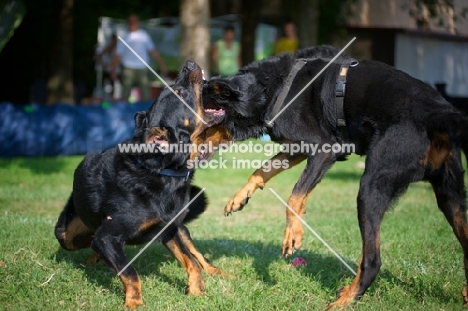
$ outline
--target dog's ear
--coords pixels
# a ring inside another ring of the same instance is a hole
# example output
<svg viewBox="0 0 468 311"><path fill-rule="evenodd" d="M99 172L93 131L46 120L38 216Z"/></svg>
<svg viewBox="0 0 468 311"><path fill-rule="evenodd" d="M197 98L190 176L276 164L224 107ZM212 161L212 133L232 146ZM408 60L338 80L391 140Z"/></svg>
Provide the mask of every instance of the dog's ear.
<svg viewBox="0 0 468 311"><path fill-rule="evenodd" d="M230 81L222 80L215 80L217 81L212 81L209 86L209 89L212 94L222 99L226 99L231 97L232 96L237 97L241 96L241 93L237 85L236 85Z"/></svg>
<svg viewBox="0 0 468 311"><path fill-rule="evenodd" d="M143 134L144 130L145 129L146 129L148 121L147 118L147 112L145 111L140 111L142 112L137 112L134 117L135 127L134 137L138 137Z"/></svg>

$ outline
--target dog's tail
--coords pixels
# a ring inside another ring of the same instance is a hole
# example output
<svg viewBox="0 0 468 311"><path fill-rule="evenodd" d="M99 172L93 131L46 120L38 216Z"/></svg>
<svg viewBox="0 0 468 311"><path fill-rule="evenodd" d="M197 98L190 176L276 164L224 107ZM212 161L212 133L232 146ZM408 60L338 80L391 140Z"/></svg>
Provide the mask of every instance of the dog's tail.
<svg viewBox="0 0 468 311"><path fill-rule="evenodd" d="M184 219L183 223L187 223L196 218L202 213L205 211L208 204L208 201L206 196L204 192L198 196L191 204L188 208L188 212ZM202 189L198 187L194 186L191 186L190 191L190 200L198 194Z"/></svg>
<svg viewBox="0 0 468 311"><path fill-rule="evenodd" d="M75 208L73 201L73 192L69 198L66 205L61 213L55 226L55 236L59 242L62 247L67 250L75 250L89 247L92 239L92 233L89 229L81 220L77 214Z"/></svg>
<svg viewBox="0 0 468 311"><path fill-rule="evenodd" d="M456 112L443 112L441 113L432 115L428 118L427 127L428 135L431 142L431 150L439 155L439 158L444 158L443 154L449 155L451 149L451 145L454 144L460 148L468 159L468 117Z"/></svg>

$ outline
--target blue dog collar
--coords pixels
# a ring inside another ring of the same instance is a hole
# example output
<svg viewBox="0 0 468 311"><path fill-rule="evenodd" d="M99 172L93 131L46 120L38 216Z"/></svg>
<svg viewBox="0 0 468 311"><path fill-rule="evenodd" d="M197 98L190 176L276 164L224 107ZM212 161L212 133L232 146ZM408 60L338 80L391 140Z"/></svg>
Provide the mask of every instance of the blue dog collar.
<svg viewBox="0 0 468 311"><path fill-rule="evenodd" d="M178 171L171 169L162 169L159 171L159 175L161 175L171 177L176 177L185 178L185 180L188 180L189 176L190 178L191 170L183 171ZM136 159L137 164L143 166L141 167L147 168L142 160L138 157Z"/></svg>
<svg viewBox="0 0 468 311"><path fill-rule="evenodd" d="M161 175L172 177L185 177L187 181L191 173L191 171L190 170L184 171L177 171L170 169L163 169L158 173Z"/></svg>

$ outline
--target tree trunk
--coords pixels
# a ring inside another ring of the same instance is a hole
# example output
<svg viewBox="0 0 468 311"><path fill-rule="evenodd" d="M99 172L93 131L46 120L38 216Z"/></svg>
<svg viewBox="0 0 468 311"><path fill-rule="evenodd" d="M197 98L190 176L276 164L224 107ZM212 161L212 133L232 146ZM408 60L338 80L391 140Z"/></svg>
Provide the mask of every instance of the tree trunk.
<svg viewBox="0 0 468 311"><path fill-rule="evenodd" d="M74 104L73 79L73 6L74 0L54 0L54 21L51 31L54 35L52 46L50 50L49 62L50 74L47 85L48 91L48 96L47 103L51 104L59 102L61 103Z"/></svg>
<svg viewBox="0 0 468 311"><path fill-rule="evenodd" d="M255 49L256 29L260 19L260 11L262 7L262 0L242 0L241 9L242 20L241 41L241 57L242 65L244 66L254 61L255 59Z"/></svg>
<svg viewBox="0 0 468 311"><path fill-rule="evenodd" d="M297 13L298 17L298 30L299 48L302 48L317 45L318 39L319 15L319 0L299 0L299 9Z"/></svg>
<svg viewBox="0 0 468 311"><path fill-rule="evenodd" d="M186 60L190 60L194 61L204 70L206 79L209 77L210 51L210 17L209 0L182 0L180 11L180 21L182 29L182 35L180 47L180 58L183 64Z"/></svg>

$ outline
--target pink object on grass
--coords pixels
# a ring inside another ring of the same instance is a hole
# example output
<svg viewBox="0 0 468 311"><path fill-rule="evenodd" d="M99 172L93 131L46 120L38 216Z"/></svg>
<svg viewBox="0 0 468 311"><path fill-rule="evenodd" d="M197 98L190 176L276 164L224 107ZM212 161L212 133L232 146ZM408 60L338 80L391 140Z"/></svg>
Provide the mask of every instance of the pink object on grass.
<svg viewBox="0 0 468 311"><path fill-rule="evenodd" d="M297 257L292 260L291 265L295 267L299 267L306 266L307 264L306 260L304 258L300 257Z"/></svg>

